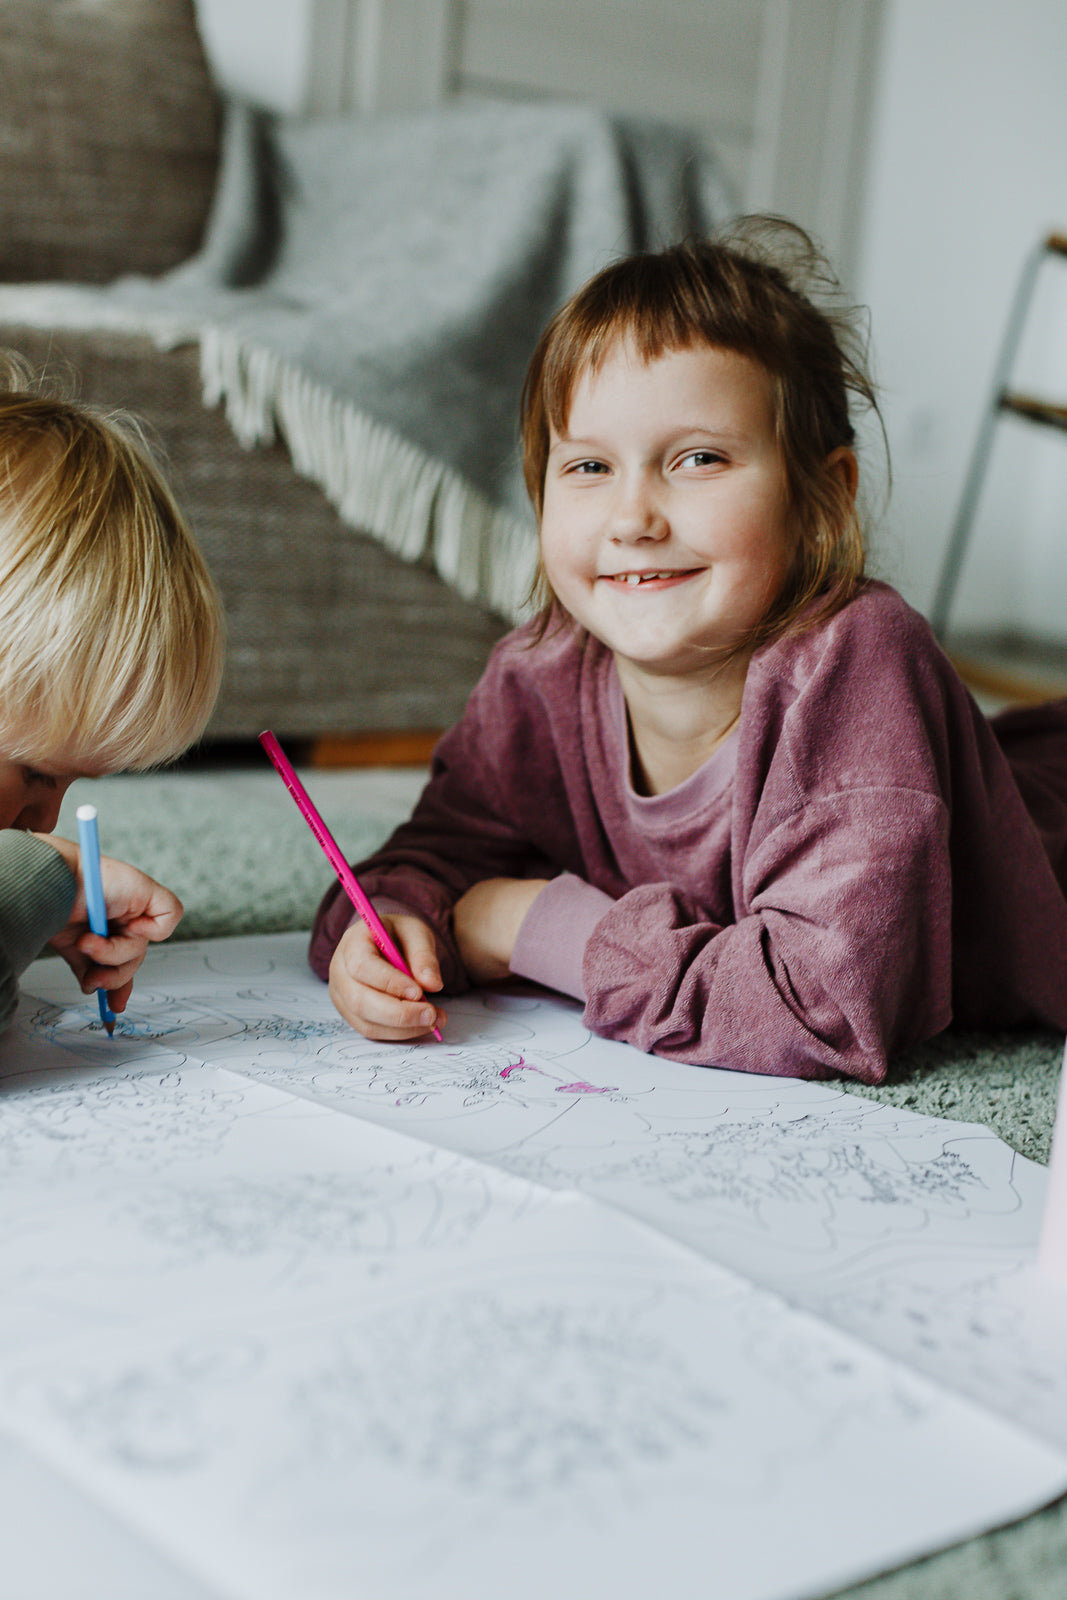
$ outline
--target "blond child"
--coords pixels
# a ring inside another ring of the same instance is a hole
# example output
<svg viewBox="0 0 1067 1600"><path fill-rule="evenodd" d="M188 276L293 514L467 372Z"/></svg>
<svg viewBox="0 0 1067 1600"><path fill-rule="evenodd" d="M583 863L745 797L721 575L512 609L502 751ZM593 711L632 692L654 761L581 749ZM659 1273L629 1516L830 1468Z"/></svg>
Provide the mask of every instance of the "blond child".
<svg viewBox="0 0 1067 1600"><path fill-rule="evenodd" d="M64 793L75 778L165 763L180 754L202 731L217 695L222 663L222 620L217 592L182 515L133 422L35 391L29 374L16 357L0 356L0 1022L7 1023L17 1003L18 976L47 943L65 957L85 993L105 988L112 1011L124 1010L148 943L168 937L183 911L173 893L127 864L104 857L102 878L109 923L108 938L90 933L78 846L53 834Z"/></svg>
<svg viewBox="0 0 1067 1600"><path fill-rule="evenodd" d="M374 1039L412 1039L446 1018L425 996L519 974L582 1000L593 1031L686 1062L813 1078L838 1073L877 1083L891 1053L949 1026L1067 1025L1067 701L986 721L919 616L890 587L866 578L852 405L877 407L848 319L817 304L809 286L828 282L824 265L800 230L750 220L731 241L688 245L615 263L590 282L554 318L531 361L522 408L527 485L539 516L545 607L496 649L460 723L441 742L415 815L360 872L424 993L385 964L337 890L326 894L313 933L311 959L349 1023Z"/></svg>

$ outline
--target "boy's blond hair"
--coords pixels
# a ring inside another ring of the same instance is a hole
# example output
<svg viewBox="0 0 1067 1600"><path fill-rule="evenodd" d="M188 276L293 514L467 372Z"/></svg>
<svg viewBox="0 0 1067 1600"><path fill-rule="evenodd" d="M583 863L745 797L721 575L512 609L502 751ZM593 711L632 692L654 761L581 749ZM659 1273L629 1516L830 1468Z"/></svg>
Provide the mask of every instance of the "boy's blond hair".
<svg viewBox="0 0 1067 1600"><path fill-rule="evenodd" d="M216 700L223 662L223 621L218 592L188 526L133 419L39 392L21 360L0 352L0 754L6 759L102 771L145 768L173 759L200 736Z"/></svg>

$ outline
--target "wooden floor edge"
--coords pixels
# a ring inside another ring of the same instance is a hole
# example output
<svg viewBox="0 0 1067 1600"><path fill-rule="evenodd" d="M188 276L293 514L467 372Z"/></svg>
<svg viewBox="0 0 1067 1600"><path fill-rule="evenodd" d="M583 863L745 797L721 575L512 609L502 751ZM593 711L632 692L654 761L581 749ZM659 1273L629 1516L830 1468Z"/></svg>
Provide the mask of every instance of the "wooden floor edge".
<svg viewBox="0 0 1067 1600"><path fill-rule="evenodd" d="M1033 677L984 664L966 656L950 652L950 660L961 678L970 688L1017 704L1032 705L1067 696L1067 679Z"/></svg>
<svg viewBox="0 0 1067 1600"><path fill-rule="evenodd" d="M443 730L396 730L363 732L346 735L323 735L310 739L307 757L308 765L319 768L334 768L380 766L426 766Z"/></svg>

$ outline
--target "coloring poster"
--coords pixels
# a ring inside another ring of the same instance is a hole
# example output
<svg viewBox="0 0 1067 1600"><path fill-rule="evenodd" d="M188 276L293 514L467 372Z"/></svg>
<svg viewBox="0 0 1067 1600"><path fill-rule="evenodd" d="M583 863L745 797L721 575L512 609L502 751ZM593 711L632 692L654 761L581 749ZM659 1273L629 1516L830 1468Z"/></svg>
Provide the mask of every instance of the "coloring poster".
<svg viewBox="0 0 1067 1600"><path fill-rule="evenodd" d="M1033 1269L1048 1174L984 1128L926 1117L849 1094L836 1085L680 1066L595 1037L582 1024L578 1004L531 989L472 994L451 1000L443 1044L377 1045L355 1035L335 1012L324 986L307 971L302 934L160 947L135 993L121 1048L146 1048L148 1039L251 1076L261 1083L471 1157L551 1189L580 1189L910 1364L1067 1448L1067 1299ZM109 1043L82 1005L32 1029L40 1046L101 1051ZM33 968L32 987L70 1002L70 975L49 961Z"/></svg>
<svg viewBox="0 0 1067 1600"><path fill-rule="evenodd" d="M1067 1487L1063 1305L1031 1276L1044 1174L982 1130L892 1111L827 1086L680 1067L589 1036L576 1006L527 990L453 1000L442 1045L376 1046L351 1034L305 966L303 935L160 947L143 967L130 1009L109 1041L61 962L37 963L0 1059L0 1154L5 1174L0 1393L8 1427L201 1582L205 1595L347 1597L358 1574L360 1597L637 1594L707 1597L709 1569L721 1600L816 1595L1032 1508Z"/></svg>

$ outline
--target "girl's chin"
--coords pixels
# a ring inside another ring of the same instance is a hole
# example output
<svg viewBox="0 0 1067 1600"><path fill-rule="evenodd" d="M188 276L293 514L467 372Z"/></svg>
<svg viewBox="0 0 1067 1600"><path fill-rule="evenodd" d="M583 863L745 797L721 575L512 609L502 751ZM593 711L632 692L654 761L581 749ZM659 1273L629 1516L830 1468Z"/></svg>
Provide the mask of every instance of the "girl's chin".
<svg viewBox="0 0 1067 1600"><path fill-rule="evenodd" d="M695 678L707 672L716 673L720 668L724 652L722 645L680 641L669 647L661 640L653 642L616 638L600 638L618 661L625 663L631 671L652 677Z"/></svg>

